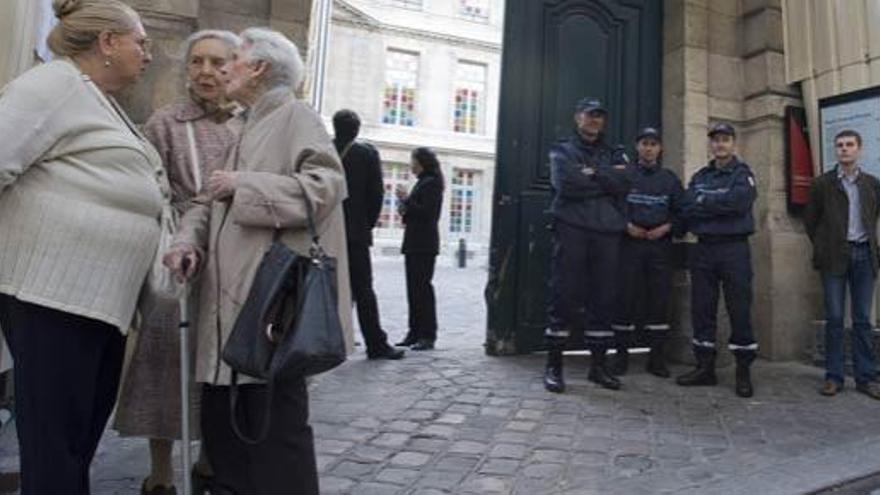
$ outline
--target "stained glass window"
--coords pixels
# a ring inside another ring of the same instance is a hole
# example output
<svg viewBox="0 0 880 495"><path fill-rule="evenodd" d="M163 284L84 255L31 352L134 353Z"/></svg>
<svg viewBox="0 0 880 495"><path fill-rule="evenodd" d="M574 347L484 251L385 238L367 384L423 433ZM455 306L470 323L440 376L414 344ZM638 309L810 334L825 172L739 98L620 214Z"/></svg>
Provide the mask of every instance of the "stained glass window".
<svg viewBox="0 0 880 495"><path fill-rule="evenodd" d="M453 131L458 132L475 134L481 132L483 107L486 82L486 66L482 64L463 62L459 62L457 68L454 99L454 114Z"/></svg>
<svg viewBox="0 0 880 495"><path fill-rule="evenodd" d="M403 228L402 218L398 211L399 202L395 194L395 191L398 185L409 186L410 176L409 165L397 163L392 164L383 164L384 197L382 207L377 225L381 232L390 233Z"/></svg>
<svg viewBox="0 0 880 495"><path fill-rule="evenodd" d="M489 0L459 0L459 15L464 18L479 22L488 22L489 14Z"/></svg>
<svg viewBox="0 0 880 495"><path fill-rule="evenodd" d="M388 50L386 61L386 77L383 98L383 110L382 123L407 126L413 126L415 122L415 103L419 64L419 54L395 50Z"/></svg>
<svg viewBox="0 0 880 495"><path fill-rule="evenodd" d="M391 6L406 8L416 10L422 10L422 4L423 4L422 0L391 0Z"/></svg>
<svg viewBox="0 0 880 495"><path fill-rule="evenodd" d="M479 171L460 169L455 169L452 179L451 192L450 213L449 217L450 225L450 233L467 234L474 232L475 213Z"/></svg>

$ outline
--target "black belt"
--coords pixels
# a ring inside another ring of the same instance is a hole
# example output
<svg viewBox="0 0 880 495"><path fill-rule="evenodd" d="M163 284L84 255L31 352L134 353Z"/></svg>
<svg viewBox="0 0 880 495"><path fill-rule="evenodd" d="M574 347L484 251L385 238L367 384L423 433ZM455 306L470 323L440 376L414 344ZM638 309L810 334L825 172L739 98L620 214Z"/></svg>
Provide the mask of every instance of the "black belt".
<svg viewBox="0 0 880 495"><path fill-rule="evenodd" d="M714 244L738 242L743 241L747 241L749 236L748 234L736 234L734 235L702 235L698 236L698 242L705 244Z"/></svg>
<svg viewBox="0 0 880 495"><path fill-rule="evenodd" d="M863 241L846 241L852 246L864 246L869 245L869 241L865 240Z"/></svg>

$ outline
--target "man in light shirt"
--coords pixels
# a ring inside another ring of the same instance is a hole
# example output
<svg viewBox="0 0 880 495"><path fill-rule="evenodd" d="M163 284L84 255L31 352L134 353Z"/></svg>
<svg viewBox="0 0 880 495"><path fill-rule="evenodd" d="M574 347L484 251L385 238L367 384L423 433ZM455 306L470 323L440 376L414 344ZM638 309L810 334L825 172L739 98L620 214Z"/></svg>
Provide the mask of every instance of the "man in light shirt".
<svg viewBox="0 0 880 495"><path fill-rule="evenodd" d="M852 304L852 359L856 390L875 399L880 399L880 386L876 383L870 315L878 266L877 223L880 212L880 181L860 168L859 159L862 147L862 137L854 130L842 130L834 139L837 162L835 168L814 179L804 217L806 229L813 245L813 267L820 271L822 277L826 318L825 337L826 375L820 394L827 396L834 396L844 388L844 306L846 289L849 285Z"/></svg>

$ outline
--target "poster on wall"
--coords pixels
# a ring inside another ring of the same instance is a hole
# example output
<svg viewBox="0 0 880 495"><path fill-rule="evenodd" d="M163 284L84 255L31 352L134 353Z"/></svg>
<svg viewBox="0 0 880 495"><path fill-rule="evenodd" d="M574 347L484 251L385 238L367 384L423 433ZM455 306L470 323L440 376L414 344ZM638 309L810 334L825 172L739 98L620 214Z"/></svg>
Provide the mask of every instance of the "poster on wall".
<svg viewBox="0 0 880 495"><path fill-rule="evenodd" d="M819 100L821 143L821 165L823 172L833 168L836 162L836 156L834 148L834 138L837 133L845 129L851 129L857 131L862 137L861 165L868 172L876 176L880 176L880 86L875 87L825 98Z"/></svg>
<svg viewBox="0 0 880 495"><path fill-rule="evenodd" d="M815 170L811 152L810 141L807 128L807 118L805 110L800 107L786 106L785 113L786 172L785 176L786 182L786 193L788 210L793 213L800 212L809 201L809 191Z"/></svg>

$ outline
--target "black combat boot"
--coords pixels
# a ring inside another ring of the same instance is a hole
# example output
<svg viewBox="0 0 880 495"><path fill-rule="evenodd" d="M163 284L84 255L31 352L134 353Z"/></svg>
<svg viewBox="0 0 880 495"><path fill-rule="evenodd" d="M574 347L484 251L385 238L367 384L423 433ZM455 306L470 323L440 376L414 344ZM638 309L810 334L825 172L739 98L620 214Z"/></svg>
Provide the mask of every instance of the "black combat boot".
<svg viewBox="0 0 880 495"><path fill-rule="evenodd" d="M547 355L547 361L543 381L546 390L555 393L562 393L566 390L563 376L563 356L561 348L557 348L551 347Z"/></svg>
<svg viewBox="0 0 880 495"><path fill-rule="evenodd" d="M591 365L588 376L588 380L610 390L620 390L621 384L619 380L609 373L606 366L606 352L604 349L598 350L594 349L590 349L591 355Z"/></svg>
<svg viewBox="0 0 880 495"><path fill-rule="evenodd" d="M618 348L616 353L609 368L609 372L613 375L617 376L621 376L626 374L628 370L629 356L628 348Z"/></svg>
<svg viewBox="0 0 880 495"><path fill-rule="evenodd" d="M696 352L697 365L696 369L681 376L676 379L676 383L681 386L712 386L717 385L717 378L715 374L715 353L714 349L699 348Z"/></svg>
<svg viewBox="0 0 880 495"><path fill-rule="evenodd" d="M752 359L752 356L746 356L737 354L736 356L735 389L736 395L740 397L747 398L752 397L754 392L750 372L750 367Z"/></svg>
<svg viewBox="0 0 880 495"><path fill-rule="evenodd" d="M650 352L646 366L646 369L649 373L662 378L668 378L672 375L666 365L664 344L666 338L655 336L652 339Z"/></svg>
<svg viewBox="0 0 880 495"><path fill-rule="evenodd" d="M628 336L621 335L622 332L616 332L616 353L609 368L609 370L612 375L621 376L626 374L628 370L629 358L629 354L628 350L629 346L629 341Z"/></svg>

